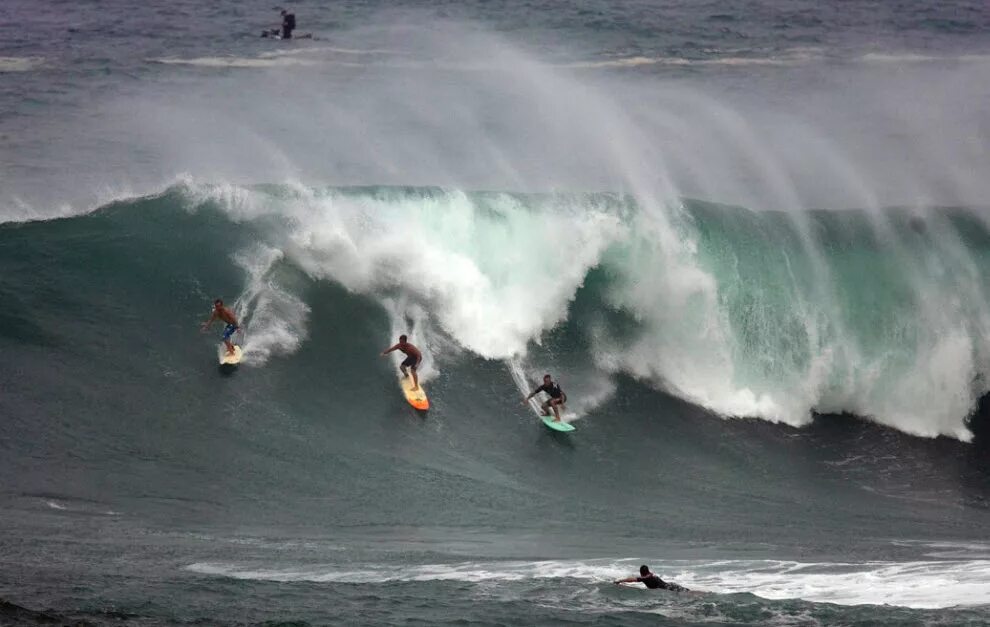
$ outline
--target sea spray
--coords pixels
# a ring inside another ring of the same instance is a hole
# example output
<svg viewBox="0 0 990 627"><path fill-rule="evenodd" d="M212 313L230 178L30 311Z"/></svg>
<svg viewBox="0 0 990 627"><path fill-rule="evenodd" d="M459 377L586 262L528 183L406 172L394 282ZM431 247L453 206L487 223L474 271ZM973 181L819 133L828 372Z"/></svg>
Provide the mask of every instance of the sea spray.
<svg viewBox="0 0 990 627"><path fill-rule="evenodd" d="M234 261L246 272L246 286L235 302L241 325L246 331L243 337L244 361L249 364L260 365L266 362L272 355L289 354L296 351L307 334L306 327L310 310L304 302L292 294L281 284L278 275L278 267L284 254L278 249L259 244L234 254Z"/></svg>

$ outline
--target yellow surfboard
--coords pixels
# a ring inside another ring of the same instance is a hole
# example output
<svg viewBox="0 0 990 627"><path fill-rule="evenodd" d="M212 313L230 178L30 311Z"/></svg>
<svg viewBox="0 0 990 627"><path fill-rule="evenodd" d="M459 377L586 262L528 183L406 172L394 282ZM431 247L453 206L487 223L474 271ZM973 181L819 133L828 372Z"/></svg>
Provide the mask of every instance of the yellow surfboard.
<svg viewBox="0 0 990 627"><path fill-rule="evenodd" d="M218 356L220 365L236 365L240 363L243 353L241 347L235 344L233 355L228 353L225 346L221 344L219 348L219 352Z"/></svg>
<svg viewBox="0 0 990 627"><path fill-rule="evenodd" d="M400 384L406 399L414 408L424 411L429 409L429 402L421 382L417 390L413 390L413 381L411 376L400 378Z"/></svg>

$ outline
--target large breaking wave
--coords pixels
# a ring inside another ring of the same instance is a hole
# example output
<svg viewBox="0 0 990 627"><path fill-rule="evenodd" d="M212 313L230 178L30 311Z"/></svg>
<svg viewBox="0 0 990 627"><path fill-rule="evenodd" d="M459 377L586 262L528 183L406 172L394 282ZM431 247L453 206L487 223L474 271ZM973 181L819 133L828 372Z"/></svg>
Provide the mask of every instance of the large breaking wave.
<svg viewBox="0 0 990 627"><path fill-rule="evenodd" d="M228 254L244 277L237 303L247 322L246 349L253 366L292 356L315 324L297 280L286 278L286 266L316 281L331 281L378 303L390 316L394 333L407 329L426 349L426 380L441 370L435 355L462 350L530 372L551 370L567 382L577 414L584 414L612 394L611 376L624 372L726 417L755 417L797 425L809 423L814 412L850 412L915 435L970 438L965 421L987 388L990 313L985 295L990 237L984 224L967 210L887 210L881 217L858 211L783 214L685 200L665 213L665 223L627 196L612 194L535 194L387 187L313 189L300 186L239 187L186 182L159 197L173 211L216 212L251 231Z"/></svg>

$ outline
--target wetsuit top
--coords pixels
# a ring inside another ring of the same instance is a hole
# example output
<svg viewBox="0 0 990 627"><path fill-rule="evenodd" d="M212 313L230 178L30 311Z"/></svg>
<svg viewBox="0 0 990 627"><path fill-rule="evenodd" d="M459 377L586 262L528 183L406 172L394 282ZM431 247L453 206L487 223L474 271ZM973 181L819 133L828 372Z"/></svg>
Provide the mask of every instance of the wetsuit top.
<svg viewBox="0 0 990 627"><path fill-rule="evenodd" d="M563 393L559 385L555 383L548 384L544 384L538 387L534 390L534 394L540 391L546 392L550 397L554 399L558 399L563 397Z"/></svg>
<svg viewBox="0 0 990 627"><path fill-rule="evenodd" d="M294 13L288 13L283 16L283 21L282 23L283 29L286 29L290 31L296 29L296 21Z"/></svg>
<svg viewBox="0 0 990 627"><path fill-rule="evenodd" d="M665 587L665 582L655 574L650 574L649 576L643 577L637 577L637 581L645 584L647 588L653 589L657 589Z"/></svg>
<svg viewBox="0 0 990 627"><path fill-rule="evenodd" d="M643 577L637 577L637 581L645 584L647 588L654 589L663 589L675 591L682 591L687 590L680 585L663 581L659 576L651 573L649 576Z"/></svg>

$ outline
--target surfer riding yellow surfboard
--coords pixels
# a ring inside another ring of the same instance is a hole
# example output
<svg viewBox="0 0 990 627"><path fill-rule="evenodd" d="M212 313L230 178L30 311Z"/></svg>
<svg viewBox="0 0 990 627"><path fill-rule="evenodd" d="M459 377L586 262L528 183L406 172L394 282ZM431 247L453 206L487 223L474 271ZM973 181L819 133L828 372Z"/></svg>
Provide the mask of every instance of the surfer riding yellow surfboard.
<svg viewBox="0 0 990 627"><path fill-rule="evenodd" d="M201 331L205 332L214 321L218 319L226 323L222 338L223 343L226 347L227 355L234 355L236 347L230 339L234 332L240 330L237 319L231 310L224 306L222 299L217 298L214 302L214 308L210 317L201 327Z"/></svg>
<svg viewBox="0 0 990 627"><path fill-rule="evenodd" d="M417 348L407 341L407 335L401 335L398 343L382 352L383 357L396 349L401 351L407 356L400 366L401 374L400 385L406 399L413 408L422 411L429 410L429 401L423 389L419 384L417 370L422 358L422 354ZM410 379L407 367L411 370L412 377Z"/></svg>

